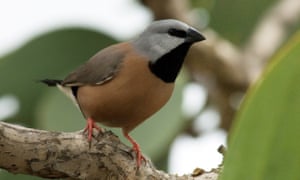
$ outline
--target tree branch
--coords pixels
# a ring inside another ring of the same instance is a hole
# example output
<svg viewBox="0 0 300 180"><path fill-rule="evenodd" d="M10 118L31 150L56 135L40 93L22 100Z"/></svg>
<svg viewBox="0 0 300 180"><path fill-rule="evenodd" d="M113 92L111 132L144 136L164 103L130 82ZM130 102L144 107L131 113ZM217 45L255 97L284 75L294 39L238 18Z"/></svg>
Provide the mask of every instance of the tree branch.
<svg viewBox="0 0 300 180"><path fill-rule="evenodd" d="M182 180L186 179L209 180L216 180L218 175L217 171L205 172L194 177L190 175L179 176L175 175L171 175L155 169L149 159L138 169L136 167L135 153L128 147L120 142L119 138L109 131L102 133L93 132L96 136L90 145L82 131L70 133L58 132L52 132L27 128L21 126L0 122L0 167L12 173L19 173L32 175L47 178L87 179L150 179L154 180L163 179L177 179Z"/></svg>

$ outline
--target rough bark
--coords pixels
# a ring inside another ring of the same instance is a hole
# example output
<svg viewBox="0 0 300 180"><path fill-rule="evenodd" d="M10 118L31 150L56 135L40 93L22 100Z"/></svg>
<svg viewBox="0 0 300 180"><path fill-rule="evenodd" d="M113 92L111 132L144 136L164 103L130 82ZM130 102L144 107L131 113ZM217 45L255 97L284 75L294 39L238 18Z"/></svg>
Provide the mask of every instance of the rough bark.
<svg viewBox="0 0 300 180"><path fill-rule="evenodd" d="M47 178L82 179L147 179L157 180L170 179L174 179L183 180L187 179L204 180L216 180L218 175L217 170L207 172L196 170L193 174L189 175L180 176L168 174L162 171L157 170L152 164L150 160L146 160L138 170L136 166L135 153L127 146L120 142L119 138L109 131L102 133L94 132L95 136L90 145L87 141L86 135L81 131L69 133L59 132L52 132L27 128L21 126L0 122L0 168L5 169L12 173L16 173L27 174Z"/></svg>

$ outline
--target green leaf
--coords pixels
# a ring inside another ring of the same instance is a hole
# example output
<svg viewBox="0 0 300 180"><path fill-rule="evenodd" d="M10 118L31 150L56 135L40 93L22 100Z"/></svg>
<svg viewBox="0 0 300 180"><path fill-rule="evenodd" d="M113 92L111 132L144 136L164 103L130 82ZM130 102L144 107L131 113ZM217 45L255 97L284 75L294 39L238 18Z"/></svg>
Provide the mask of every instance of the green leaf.
<svg viewBox="0 0 300 180"><path fill-rule="evenodd" d="M228 153L225 158L224 172L221 176L221 180L267 180L300 179L299 166L300 168L300 143L298 142L300 138L300 43L300 32L290 40L290 41L275 57L265 73L256 85L249 91L241 109L236 118L229 145Z"/></svg>

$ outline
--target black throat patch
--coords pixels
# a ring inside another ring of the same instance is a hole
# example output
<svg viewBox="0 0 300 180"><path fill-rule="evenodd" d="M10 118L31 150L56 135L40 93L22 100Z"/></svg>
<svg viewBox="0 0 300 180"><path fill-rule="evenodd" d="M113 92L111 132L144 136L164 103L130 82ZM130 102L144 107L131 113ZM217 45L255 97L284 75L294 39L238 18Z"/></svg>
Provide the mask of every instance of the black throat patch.
<svg viewBox="0 0 300 180"><path fill-rule="evenodd" d="M171 83L175 81L178 74L182 66L184 60L188 51L192 44L190 43L183 43L177 47L161 57L155 62L151 62L149 63L149 67L152 73L153 73L159 78L163 80L164 82Z"/></svg>

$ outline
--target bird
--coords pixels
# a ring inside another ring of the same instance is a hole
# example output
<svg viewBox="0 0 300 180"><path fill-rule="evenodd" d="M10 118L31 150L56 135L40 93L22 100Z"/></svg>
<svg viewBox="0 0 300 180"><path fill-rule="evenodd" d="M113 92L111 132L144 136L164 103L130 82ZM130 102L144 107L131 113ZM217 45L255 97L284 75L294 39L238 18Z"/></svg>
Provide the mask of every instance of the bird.
<svg viewBox="0 0 300 180"><path fill-rule="evenodd" d="M141 162L146 159L142 155L139 144L128 134L135 128L163 107L170 98L174 88L174 84L182 66L185 58L191 46L195 43L205 40L205 37L197 30L193 27L183 22L173 19L155 20L138 36L131 40L111 45L99 51L87 61L69 74L63 80L51 79L44 79L40 81L50 86L56 86L68 96L69 96L82 113L86 121L86 126L84 130L88 135L88 142L92 141L93 128L103 132L96 122L109 127L117 127L122 129L123 134L130 142L136 155L136 161L137 167L141 167Z"/></svg>

